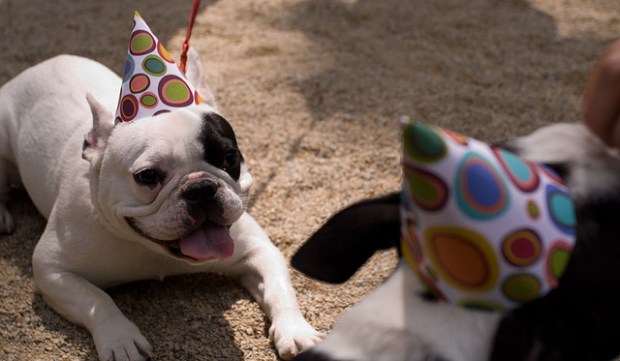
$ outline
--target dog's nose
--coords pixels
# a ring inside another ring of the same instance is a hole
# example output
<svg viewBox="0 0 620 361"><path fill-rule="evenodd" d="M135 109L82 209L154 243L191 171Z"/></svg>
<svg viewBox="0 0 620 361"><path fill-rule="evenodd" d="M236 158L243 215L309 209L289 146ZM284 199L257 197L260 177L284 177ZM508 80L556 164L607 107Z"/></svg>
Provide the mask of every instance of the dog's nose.
<svg viewBox="0 0 620 361"><path fill-rule="evenodd" d="M214 199L216 195L218 188L218 184L212 181L208 180L202 180L193 183L189 185L185 191L183 192L182 197L184 199L189 203L194 205L203 204Z"/></svg>

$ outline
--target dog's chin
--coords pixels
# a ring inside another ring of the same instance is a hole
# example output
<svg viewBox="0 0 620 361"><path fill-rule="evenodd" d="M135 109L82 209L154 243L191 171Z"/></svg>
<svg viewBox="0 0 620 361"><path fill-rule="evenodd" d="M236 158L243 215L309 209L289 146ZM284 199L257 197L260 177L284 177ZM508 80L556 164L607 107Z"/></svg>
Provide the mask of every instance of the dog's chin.
<svg viewBox="0 0 620 361"><path fill-rule="evenodd" d="M224 260L229 258L233 255L234 249L234 243L229 233L230 226L217 224L208 220L204 222L197 228L193 229L177 239L171 240L165 240L159 239L139 227L135 219L127 217L126 220L131 229L142 238L158 246L167 255L192 263L201 263L216 260Z"/></svg>

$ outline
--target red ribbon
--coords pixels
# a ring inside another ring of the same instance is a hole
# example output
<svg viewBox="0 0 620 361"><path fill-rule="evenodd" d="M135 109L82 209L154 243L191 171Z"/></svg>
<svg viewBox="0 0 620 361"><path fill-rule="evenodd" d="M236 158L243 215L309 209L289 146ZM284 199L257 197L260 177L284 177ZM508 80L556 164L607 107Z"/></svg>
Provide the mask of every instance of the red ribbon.
<svg viewBox="0 0 620 361"><path fill-rule="evenodd" d="M182 50L179 67L182 72L185 73L186 69L187 56L187 52L189 48L189 41L194 23L200 3L200 0L194 0L193 5L191 11L190 18L187 30L185 39Z"/></svg>

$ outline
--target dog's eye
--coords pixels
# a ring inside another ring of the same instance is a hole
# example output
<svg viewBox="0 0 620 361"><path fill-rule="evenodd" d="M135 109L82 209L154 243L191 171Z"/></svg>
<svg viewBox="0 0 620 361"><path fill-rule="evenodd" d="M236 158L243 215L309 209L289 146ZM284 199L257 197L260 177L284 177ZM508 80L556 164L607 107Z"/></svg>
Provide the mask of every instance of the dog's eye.
<svg viewBox="0 0 620 361"><path fill-rule="evenodd" d="M223 170L227 170L236 166L238 162L238 157L239 157L237 149L230 149L225 152L224 158L224 162L222 166Z"/></svg>
<svg viewBox="0 0 620 361"><path fill-rule="evenodd" d="M152 169L147 169L134 174L134 178L137 183L144 186L153 187L157 185L163 178L160 172L156 170Z"/></svg>

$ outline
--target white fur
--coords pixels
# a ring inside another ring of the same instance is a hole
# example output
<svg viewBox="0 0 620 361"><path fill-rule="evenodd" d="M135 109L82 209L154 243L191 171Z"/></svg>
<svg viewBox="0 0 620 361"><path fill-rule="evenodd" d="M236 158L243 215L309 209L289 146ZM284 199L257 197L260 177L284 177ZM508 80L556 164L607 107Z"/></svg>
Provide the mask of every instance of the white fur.
<svg viewBox="0 0 620 361"><path fill-rule="evenodd" d="M417 277L405 261L401 261L394 273L381 285L343 315L325 341L318 344L315 350L323 352L338 360L373 361L392 361L396 360L411 361L425 360L440 356L447 360L474 361L486 360L490 351L490 341L499 320L499 314L480 311L472 311L438 302L429 302L421 297L423 288Z"/></svg>
<svg viewBox="0 0 620 361"><path fill-rule="evenodd" d="M215 103L204 79L200 60L195 52L191 52L188 67L189 80L197 86L210 105L202 105L126 124L113 125L112 114L116 106L121 80L107 68L91 60L67 55L59 56L28 69L0 89L0 232L13 229L12 219L5 206L9 182L14 180L18 170L23 184L39 211L49 220L33 254L33 269L36 286L48 304L66 318L87 328L92 335L101 360L142 360L152 354L152 348L135 325L124 316L103 288L140 279L161 279L168 275L215 271L237 276L273 321L270 331L279 354L286 359L318 341L319 335L301 316L283 257L252 217L244 211L246 193L252 181L244 163L239 182L205 161L197 136L200 130L200 113L215 111ZM125 217L133 217L141 230L150 236L164 240L182 238L183 222L193 222L186 210L179 206L180 194L188 182L196 178L209 179L218 183L217 199L222 203L223 213L209 215L223 224L231 224L230 233L236 246L232 257L225 260L194 262L172 256L164 247L140 236L128 226ZM167 181L151 190L136 185L131 174L155 164L166 169ZM90 146L85 149L83 160L81 148L85 133Z"/></svg>
<svg viewBox="0 0 620 361"><path fill-rule="evenodd" d="M566 163L571 170L571 176L568 185L571 197L576 200L586 197L592 198L603 197L611 191L617 185L620 172L620 159L618 151L607 147L582 124L574 123L558 123L537 130L529 135L515 139L512 144L517 147L520 156L533 161L543 163Z"/></svg>

